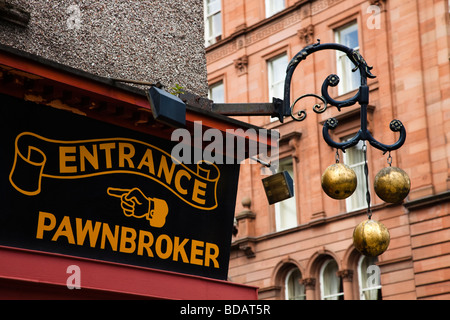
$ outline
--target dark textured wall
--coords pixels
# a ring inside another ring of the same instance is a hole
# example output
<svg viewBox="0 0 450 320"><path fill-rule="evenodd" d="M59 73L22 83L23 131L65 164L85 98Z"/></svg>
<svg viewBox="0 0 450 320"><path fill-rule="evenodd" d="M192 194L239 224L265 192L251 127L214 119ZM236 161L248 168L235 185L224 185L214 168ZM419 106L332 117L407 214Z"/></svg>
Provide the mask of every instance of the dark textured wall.
<svg viewBox="0 0 450 320"><path fill-rule="evenodd" d="M25 28L0 19L0 43L14 47L100 76L122 78L154 82L159 81L168 89L177 85L199 95L207 95L206 64L204 47L203 0L147 0L143 1L133 0L126 1L112 0L5 0L8 4L30 13L30 20Z"/></svg>

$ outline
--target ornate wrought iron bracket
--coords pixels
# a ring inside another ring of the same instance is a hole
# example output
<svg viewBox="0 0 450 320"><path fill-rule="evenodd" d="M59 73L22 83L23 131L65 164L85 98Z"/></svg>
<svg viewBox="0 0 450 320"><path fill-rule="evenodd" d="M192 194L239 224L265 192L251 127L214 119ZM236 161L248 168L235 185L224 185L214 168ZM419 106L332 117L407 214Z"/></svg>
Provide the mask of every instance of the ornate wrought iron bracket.
<svg viewBox="0 0 450 320"><path fill-rule="evenodd" d="M385 152L395 150L399 148L404 144L406 137L406 131L400 120L393 120L390 124L390 129L395 132L400 132L399 140L395 144L387 145L379 142L373 138L367 127L367 108L369 101L369 89L367 83L367 78L373 78L377 77L371 73L372 67L368 66L366 62L359 52L353 49L340 44L332 43L321 44L319 39L317 43L307 46L295 55L291 60L287 66L284 89L284 99L273 98L272 103L215 103L209 99L207 103L194 103L204 109L221 114L229 116L268 116L277 117L282 123L285 117L291 116L295 121L303 121L306 117L306 111L303 110L294 115L294 106L302 99L308 97L313 97L321 101L321 104L314 104L313 111L317 113L324 113L330 105L336 107L340 112L342 108L359 103L361 107L360 109L361 127L357 134L351 139L345 142L337 142L333 141L328 131L335 129L338 123L336 119L332 118L327 120L323 127L323 135L324 139L331 147L339 149L345 152L346 149L355 145L362 140L368 141L372 146ZM321 95L313 94L305 94L297 98L292 105L290 104L291 84L293 74L298 65L310 55L316 52L325 50L335 50L344 52L355 66L351 71L355 72L359 70L361 77L361 83L359 89L352 98L342 101L335 100L329 95L328 91L329 87L334 87L338 85L340 80L336 74L332 74L327 77L323 83L321 89ZM143 81L138 81L122 79L112 79L114 81L161 87L159 83L155 84ZM182 98L187 103L192 103L189 95L181 94Z"/></svg>
<svg viewBox="0 0 450 320"><path fill-rule="evenodd" d="M400 137L396 143L389 145L384 144L374 139L367 127L367 108L369 101L369 88L367 84L367 78L373 78L377 77L371 73L372 67L368 66L366 62L359 52L353 49L340 44L332 43L321 44L319 39L317 43L307 46L294 56L288 65L286 72L283 106L283 115L289 114L295 121L303 121L306 117L306 111L302 110L295 114L293 110L298 101L306 97L314 97L322 102L323 105L317 104L313 105L313 111L317 113L322 113L327 110L329 105L337 107L339 111L344 107L348 107L358 103L361 105L360 111L361 127L357 134L347 142L334 142L329 134L329 130L335 129L339 122L334 118L328 119L323 126L323 136L328 145L337 149L341 149L344 153L346 149L356 145L359 141L364 140L368 141L373 147L386 152L398 149L404 144L406 137L406 130L400 120L393 120L390 124L390 129L395 132L400 132ZM343 101L339 101L331 98L328 92L328 88L337 86L340 80L338 76L334 74L329 75L325 80L321 88L321 96L314 94L305 94L299 97L290 106L290 95L292 75L299 64L311 54L324 50L336 50L344 52L355 66L353 72L359 70L361 77L361 83L359 89L353 97Z"/></svg>

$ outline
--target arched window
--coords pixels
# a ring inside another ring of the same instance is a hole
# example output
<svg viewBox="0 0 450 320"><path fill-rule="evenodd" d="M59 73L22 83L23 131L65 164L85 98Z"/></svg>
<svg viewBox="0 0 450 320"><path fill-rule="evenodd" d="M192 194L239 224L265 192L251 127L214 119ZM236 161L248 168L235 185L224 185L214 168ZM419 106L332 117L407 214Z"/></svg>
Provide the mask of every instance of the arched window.
<svg viewBox="0 0 450 320"><path fill-rule="evenodd" d="M285 280L285 298L288 300L304 300L306 299L305 288L300 282L301 278L302 278L300 270L297 268L292 268L287 274Z"/></svg>
<svg viewBox="0 0 450 320"><path fill-rule="evenodd" d="M361 256L358 263L358 274L360 297L361 300L381 300L381 282L380 275L381 273L379 267L375 264L378 258L374 257Z"/></svg>
<svg viewBox="0 0 450 320"><path fill-rule="evenodd" d="M344 297L342 279L337 275L338 269L338 265L334 259L327 259L323 264L320 271L320 278L321 300L343 300Z"/></svg>

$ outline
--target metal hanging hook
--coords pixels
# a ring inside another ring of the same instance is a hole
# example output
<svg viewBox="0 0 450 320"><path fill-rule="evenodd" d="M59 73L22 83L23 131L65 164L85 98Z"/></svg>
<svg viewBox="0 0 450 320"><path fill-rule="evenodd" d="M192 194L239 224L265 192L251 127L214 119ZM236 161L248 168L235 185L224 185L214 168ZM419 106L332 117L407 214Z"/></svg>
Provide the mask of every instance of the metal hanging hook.
<svg viewBox="0 0 450 320"><path fill-rule="evenodd" d="M387 162L391 168L392 164L392 158L390 150L387 158Z"/></svg>

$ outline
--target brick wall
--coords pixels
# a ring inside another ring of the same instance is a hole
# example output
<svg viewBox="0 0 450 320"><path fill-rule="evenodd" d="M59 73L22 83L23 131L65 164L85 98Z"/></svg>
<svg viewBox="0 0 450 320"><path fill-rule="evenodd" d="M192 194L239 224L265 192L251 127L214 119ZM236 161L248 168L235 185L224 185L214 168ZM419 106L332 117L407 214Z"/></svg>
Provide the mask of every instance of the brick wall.
<svg viewBox="0 0 450 320"><path fill-rule="evenodd" d="M378 1L345 0L287 1L289 7L272 17L264 19L264 1L235 1L224 2L223 17L224 38L207 49L208 80L210 84L220 79L224 82L226 102L268 102L267 76L267 60L283 52L291 58L305 46L320 38L322 43L334 42L333 29L355 20L358 24L360 51L377 78L369 81L370 91L369 128L376 139L386 144L394 143L399 137L388 129L391 119L400 119L407 129L407 140L403 147L392 153L393 163L407 172L412 182L411 193L402 205L387 205L372 192L373 218L384 223L390 231L391 241L389 248L378 260L381 276L383 299L448 299L450 292L449 210L450 164L450 30L448 1L402 1L398 0ZM334 162L334 151L321 138L321 127L329 117L339 117L341 125L333 133L334 140L357 131L359 125L357 105L338 112L334 107L319 115L313 114L311 107L316 101L310 100L297 109L307 109L308 118L300 123L285 118L285 123L270 122L269 117L245 117L245 121L281 131L280 157L292 157L294 165L298 226L276 233L273 206L268 206L261 182L260 165L247 163L242 169L236 211L239 223L239 232L233 243L229 276L232 281L259 286L261 299L284 299L284 272L288 266L295 266L301 271L308 299L320 299L319 269L324 259L330 256L336 260L343 280L346 299L359 299L358 282L355 270L359 254L352 246L352 233L355 226L366 217L365 210L347 212L345 202L328 198L321 189L320 178L325 168ZM298 67L293 77L291 101L304 93L319 93L323 80L335 70L335 52L322 52L311 56ZM386 165L386 154L368 146L369 180L373 182L376 173ZM372 29L368 22L372 15L366 11L370 4L379 5L380 13L377 27ZM248 62L243 72L236 69L233 62L244 55ZM251 199L251 207L240 205L243 196ZM313 29L312 37L305 37L305 31ZM351 97L352 93L342 96L340 100ZM240 214L250 210L252 215Z"/></svg>

